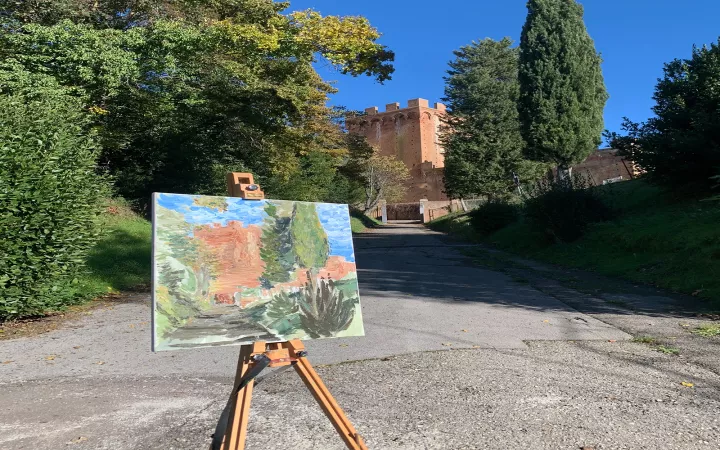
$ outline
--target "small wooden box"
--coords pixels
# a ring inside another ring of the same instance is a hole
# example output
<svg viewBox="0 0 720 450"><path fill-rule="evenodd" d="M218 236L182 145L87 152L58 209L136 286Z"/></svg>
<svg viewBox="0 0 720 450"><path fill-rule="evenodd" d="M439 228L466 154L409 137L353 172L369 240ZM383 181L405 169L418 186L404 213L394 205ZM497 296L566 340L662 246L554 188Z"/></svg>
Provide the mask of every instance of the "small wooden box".
<svg viewBox="0 0 720 450"><path fill-rule="evenodd" d="M229 173L227 178L228 186L228 191L232 197L238 197L250 200L261 200L265 198L265 195L258 185L254 183L254 179L252 173L238 173Z"/></svg>

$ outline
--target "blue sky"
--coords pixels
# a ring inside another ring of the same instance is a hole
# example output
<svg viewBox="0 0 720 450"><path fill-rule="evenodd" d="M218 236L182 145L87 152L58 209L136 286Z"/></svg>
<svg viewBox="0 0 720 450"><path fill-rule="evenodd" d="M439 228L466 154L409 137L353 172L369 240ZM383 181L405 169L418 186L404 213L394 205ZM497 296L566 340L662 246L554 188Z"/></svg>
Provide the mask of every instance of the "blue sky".
<svg viewBox="0 0 720 450"><path fill-rule="evenodd" d="M396 52L396 71L391 82L381 85L366 77L354 78L320 67L320 73L325 79L336 80L340 92L332 97L331 104L360 109L395 102L405 105L408 99L420 97L435 102L443 96L444 83L443 78L453 50L472 41L487 37L498 39L507 36L518 42L527 11L525 0L469 0L459 1L415 0L411 2L370 0L356 1L326 0L291 0L291 10L315 9L326 15L363 15L384 34L380 42ZM693 44L700 45L716 41L720 33L720 0L583 0L586 25L604 59L603 70L610 97L605 113L606 128L617 131L624 115L636 121L644 120L651 116L652 96L656 79L662 75L663 64L675 58L689 57Z"/></svg>
<svg viewBox="0 0 720 450"><path fill-rule="evenodd" d="M228 207L227 211L221 212L215 209L197 206L193 202L193 196L177 194L157 194L157 205L182 213L186 221L193 224L220 224L224 226L230 221L241 221L245 227L252 225L261 225L267 215L264 211L266 201L247 201L237 198L227 198ZM316 206L321 223L328 237L330 248L330 256L343 256L347 261L355 262L349 218L348 206L344 205L316 203Z"/></svg>

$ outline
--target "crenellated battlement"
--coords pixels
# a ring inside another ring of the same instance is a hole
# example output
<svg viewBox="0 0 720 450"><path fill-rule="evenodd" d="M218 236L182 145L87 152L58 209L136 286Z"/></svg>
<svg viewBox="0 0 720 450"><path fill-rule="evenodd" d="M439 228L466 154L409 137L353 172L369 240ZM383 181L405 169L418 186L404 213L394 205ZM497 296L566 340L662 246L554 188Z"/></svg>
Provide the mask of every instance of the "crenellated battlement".
<svg viewBox="0 0 720 450"><path fill-rule="evenodd" d="M378 151L380 155L395 158L403 162L409 171L411 177L407 182L408 189L403 200L407 202L416 202L422 199L437 201L447 200L443 185L442 169L444 165L444 150L441 134L446 107L441 103L435 103L433 108L428 100L419 98L408 100L405 107L396 102L387 104L382 112L376 107L365 108L365 113L358 116L349 116L346 121L348 132L366 137L368 143Z"/></svg>
<svg viewBox="0 0 720 450"><path fill-rule="evenodd" d="M381 112L377 106L370 107L365 109L365 113L368 115L374 115L398 111L405 109L420 108L434 109L440 112L446 112L446 106L442 103L435 103L434 107L430 107L428 100L420 98L414 99L408 100L407 107L401 108L398 102L386 104L385 107L385 111Z"/></svg>

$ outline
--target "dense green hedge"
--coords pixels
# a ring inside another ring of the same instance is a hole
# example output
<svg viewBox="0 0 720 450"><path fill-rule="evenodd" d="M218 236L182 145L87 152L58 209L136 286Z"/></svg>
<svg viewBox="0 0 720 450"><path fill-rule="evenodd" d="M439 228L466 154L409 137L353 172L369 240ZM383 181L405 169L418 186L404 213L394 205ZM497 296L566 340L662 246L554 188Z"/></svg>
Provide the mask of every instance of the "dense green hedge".
<svg viewBox="0 0 720 450"><path fill-rule="evenodd" d="M501 201L491 201L482 205L469 213L471 224L474 229L482 236L487 236L499 230L516 221L520 218L520 206Z"/></svg>
<svg viewBox="0 0 720 450"><path fill-rule="evenodd" d="M108 194L106 181L96 173L97 149L88 127L87 116L77 100L58 91L40 90L29 95L7 92L0 93L0 320L33 315L59 309L76 300L75 279L83 268L88 252L96 242L97 232L96 220L102 199Z"/></svg>
<svg viewBox="0 0 720 450"><path fill-rule="evenodd" d="M578 239L583 235L590 224L610 220L615 214L599 194L598 190L591 185L588 180L580 176L575 176L562 179L553 178L543 179L538 181L531 193L531 197L526 200L524 210L525 215L537 230L545 233L548 238L557 242L572 242Z"/></svg>

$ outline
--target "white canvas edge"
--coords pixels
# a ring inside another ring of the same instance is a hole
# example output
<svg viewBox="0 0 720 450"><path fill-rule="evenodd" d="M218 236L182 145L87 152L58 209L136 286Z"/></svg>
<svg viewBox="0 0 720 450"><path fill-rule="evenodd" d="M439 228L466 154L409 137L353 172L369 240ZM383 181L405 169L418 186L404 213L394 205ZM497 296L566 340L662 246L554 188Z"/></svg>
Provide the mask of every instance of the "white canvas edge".
<svg viewBox="0 0 720 450"><path fill-rule="evenodd" d="M156 334L156 326L155 322L156 318L156 271L155 254L156 232L155 204L156 204L158 193L153 193L151 199L151 350L154 352L158 352L157 348L158 342Z"/></svg>

